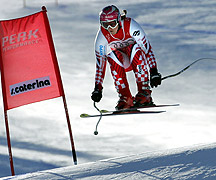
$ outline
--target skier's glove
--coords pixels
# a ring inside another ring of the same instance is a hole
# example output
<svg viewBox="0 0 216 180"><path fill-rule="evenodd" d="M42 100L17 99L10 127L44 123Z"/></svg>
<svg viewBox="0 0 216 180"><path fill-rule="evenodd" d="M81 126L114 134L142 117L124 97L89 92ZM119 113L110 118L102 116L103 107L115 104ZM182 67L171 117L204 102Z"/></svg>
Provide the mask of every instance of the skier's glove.
<svg viewBox="0 0 216 180"><path fill-rule="evenodd" d="M104 88L100 87L98 86L100 85L96 85L94 91L92 92L91 99L95 102L99 102L101 100L102 96L102 89Z"/></svg>
<svg viewBox="0 0 216 180"><path fill-rule="evenodd" d="M158 72L157 68L154 68L150 69L150 84L152 88L154 87L158 87L156 86L161 85L161 74L159 73Z"/></svg>

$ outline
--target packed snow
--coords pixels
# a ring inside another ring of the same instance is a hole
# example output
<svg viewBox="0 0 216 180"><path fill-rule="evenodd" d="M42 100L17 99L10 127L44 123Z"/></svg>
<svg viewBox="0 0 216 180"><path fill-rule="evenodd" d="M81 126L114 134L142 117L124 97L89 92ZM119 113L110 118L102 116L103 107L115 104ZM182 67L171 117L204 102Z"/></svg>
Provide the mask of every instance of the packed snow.
<svg viewBox="0 0 216 180"><path fill-rule="evenodd" d="M212 180L216 178L216 164L212 158L212 154L216 153L216 144L211 144L213 145L203 146L198 148L194 147L189 149L179 149L154 153L134 155L110 159L106 160L102 160L97 162L87 163L76 166L71 166L55 169L26 174L13 177L2 178L3 180L7 180L11 179L16 180L24 179L39 180L50 179L54 180L65 179L75 179L98 180L122 179L129 180L137 180L146 179L150 180L165 179L173 179L177 180L194 179L198 180L205 179L212 179Z"/></svg>
<svg viewBox="0 0 216 180"><path fill-rule="evenodd" d="M48 0L26 1L26 7L23 7L23 1L11 0L0 0L0 20L10 19L24 16L40 11L42 5L46 5L65 91L66 95L78 160L78 166L73 165L69 135L63 105L62 98L58 98L24 106L8 111L15 171L16 179L162 179L215 179L216 164L214 157L216 150L216 114L215 109L216 101L216 60L202 60L177 77L164 80L161 86L153 90L153 99L156 104L180 103L180 107L155 108L155 110L167 110L163 114L133 115L111 117L103 117L99 125L97 137L93 134L98 118L82 119L78 116L82 113L97 114L90 96L94 86L95 67L94 46L94 39L98 29L98 14L105 5L116 4L121 10L127 9L129 17L132 17L142 25L152 45L157 60L160 73L164 76L178 72L186 66L199 58L216 58L215 50L216 44L216 16L215 12L216 2L209 0L183 1L173 0L132 0L128 2L121 0L117 1L79 0L58 0L58 7L55 0ZM3 112L3 102L1 94L0 142L0 177L11 176ZM118 98L110 72L109 67L107 67L102 101L96 105L101 109L114 110ZM132 94L136 94L136 87L133 73L128 73ZM47 170L40 172L35 171Z"/></svg>

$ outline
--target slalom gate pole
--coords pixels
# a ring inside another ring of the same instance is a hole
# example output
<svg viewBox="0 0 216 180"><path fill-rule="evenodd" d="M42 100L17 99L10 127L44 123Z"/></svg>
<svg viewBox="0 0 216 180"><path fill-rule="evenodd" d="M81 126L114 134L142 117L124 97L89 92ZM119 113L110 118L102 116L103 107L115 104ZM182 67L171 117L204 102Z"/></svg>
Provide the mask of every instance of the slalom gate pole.
<svg viewBox="0 0 216 180"><path fill-rule="evenodd" d="M69 116L67 105L65 95L62 96L65 110L67 122L69 133L71 145L72 150L72 154L74 163L74 165L77 165L77 158L75 148L74 142L72 134L72 130Z"/></svg>
<svg viewBox="0 0 216 180"><path fill-rule="evenodd" d="M100 116L98 122L97 121L95 132L94 130L94 135L98 135L98 130L97 129L102 117L102 113L96 105L96 102L93 103L95 104L93 104L96 109L96 110L100 112Z"/></svg>
<svg viewBox="0 0 216 180"><path fill-rule="evenodd" d="M55 0L55 3L57 7L58 5L58 0Z"/></svg>
<svg viewBox="0 0 216 180"><path fill-rule="evenodd" d="M9 125L8 121L7 110L4 110L5 124L6 129L7 141L8 147L9 157L11 172L12 176L16 175L15 174L13 162L12 151L10 138Z"/></svg>
<svg viewBox="0 0 216 180"><path fill-rule="evenodd" d="M180 71L174 74L169 75L162 78L161 80L164 80L168 78L174 77L182 73L188 69L190 67L196 63L203 60L216 60L215 58L201 58L199 59L198 59L193 62L184 68Z"/></svg>
<svg viewBox="0 0 216 180"><path fill-rule="evenodd" d="M23 6L25 9L26 5L26 0L23 0Z"/></svg>
<svg viewBox="0 0 216 180"><path fill-rule="evenodd" d="M42 10L44 15L46 28L47 31L50 39L49 44L50 42L50 48L52 56L54 63L56 73L59 77L56 76L56 77L58 80L58 84L60 88L59 90L60 90L62 94L61 95L63 99L63 102L66 116L67 122L69 133L71 143L73 159L75 165L77 165L77 158L75 148L74 141L73 139L71 125L68 110L67 106L66 99L62 82L60 72L56 55L54 45L52 38L52 35L49 23L48 17L46 11L47 13L46 7L44 6L42 6Z"/></svg>

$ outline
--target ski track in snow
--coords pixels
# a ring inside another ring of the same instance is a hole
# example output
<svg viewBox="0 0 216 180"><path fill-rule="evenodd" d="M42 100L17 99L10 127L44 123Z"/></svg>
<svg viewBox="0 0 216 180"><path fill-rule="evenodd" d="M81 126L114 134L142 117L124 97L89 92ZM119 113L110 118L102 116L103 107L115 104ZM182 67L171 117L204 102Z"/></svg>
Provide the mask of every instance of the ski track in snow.
<svg viewBox="0 0 216 180"><path fill-rule="evenodd" d="M27 1L27 7L23 8L23 1L10 0L12 1L0 0L0 20L9 19L28 15L41 10L41 5L46 5L65 91L66 95L78 160L78 166L73 166L67 126L61 98L35 103L8 111L15 170L16 175L37 171L48 170L16 177L18 179L43 179L47 178L58 179L169 179L215 179L215 170L216 164L213 159L215 153L216 129L216 115L215 111L216 87L216 62L208 60L198 63L182 74L177 77L164 80L159 88L153 90L153 98L156 104L180 103L180 107L161 108L156 110L164 110L168 112L158 115L139 115L114 118L103 117L98 129L98 136L92 135L98 118L86 119L80 119L79 114L84 113L93 114L97 113L90 98L91 93L94 87L95 65L94 48L94 40L98 27L98 13L105 6L109 4L115 4L121 9L127 9L129 15L142 25L151 43L158 62L159 71L165 76L177 72L195 60L204 57L215 58L216 36L215 10L216 2L209 0L202 1L154 0L140 0L127 2L122 0L117 2L112 0L106 2L94 0L88 1L84 0L80 1L59 0L59 6L55 6L54 0L47 0ZM1 177L10 176L10 170L6 140L3 112L3 107L0 111L0 176ZM99 108L112 110L118 99L108 65L104 83L103 100L97 104ZM136 93L133 74L129 72L128 76L132 93ZM1 108L3 106L2 99L0 95ZM51 170L60 167L64 168Z"/></svg>

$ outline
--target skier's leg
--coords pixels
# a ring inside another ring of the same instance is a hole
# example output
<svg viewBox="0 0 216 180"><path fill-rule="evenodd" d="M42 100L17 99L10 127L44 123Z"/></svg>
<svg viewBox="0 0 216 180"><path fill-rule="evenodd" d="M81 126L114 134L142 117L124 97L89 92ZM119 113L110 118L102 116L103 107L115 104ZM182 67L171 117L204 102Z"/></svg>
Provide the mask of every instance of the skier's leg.
<svg viewBox="0 0 216 180"><path fill-rule="evenodd" d="M131 52L131 65L133 70L135 74L138 91L138 92L135 98L135 106L142 106L146 105L153 104L152 100L150 87L149 84L149 77L148 70L146 62L146 58L144 53L139 46L135 44L132 49Z"/></svg>
<svg viewBox="0 0 216 180"><path fill-rule="evenodd" d="M116 107L117 110L130 108L131 107L133 106L133 98L130 91L129 86L126 75L125 69L123 63L123 56L121 52L117 50L112 52L107 56L108 61L110 65L111 71L114 81L115 87L118 93L120 98L118 103Z"/></svg>

